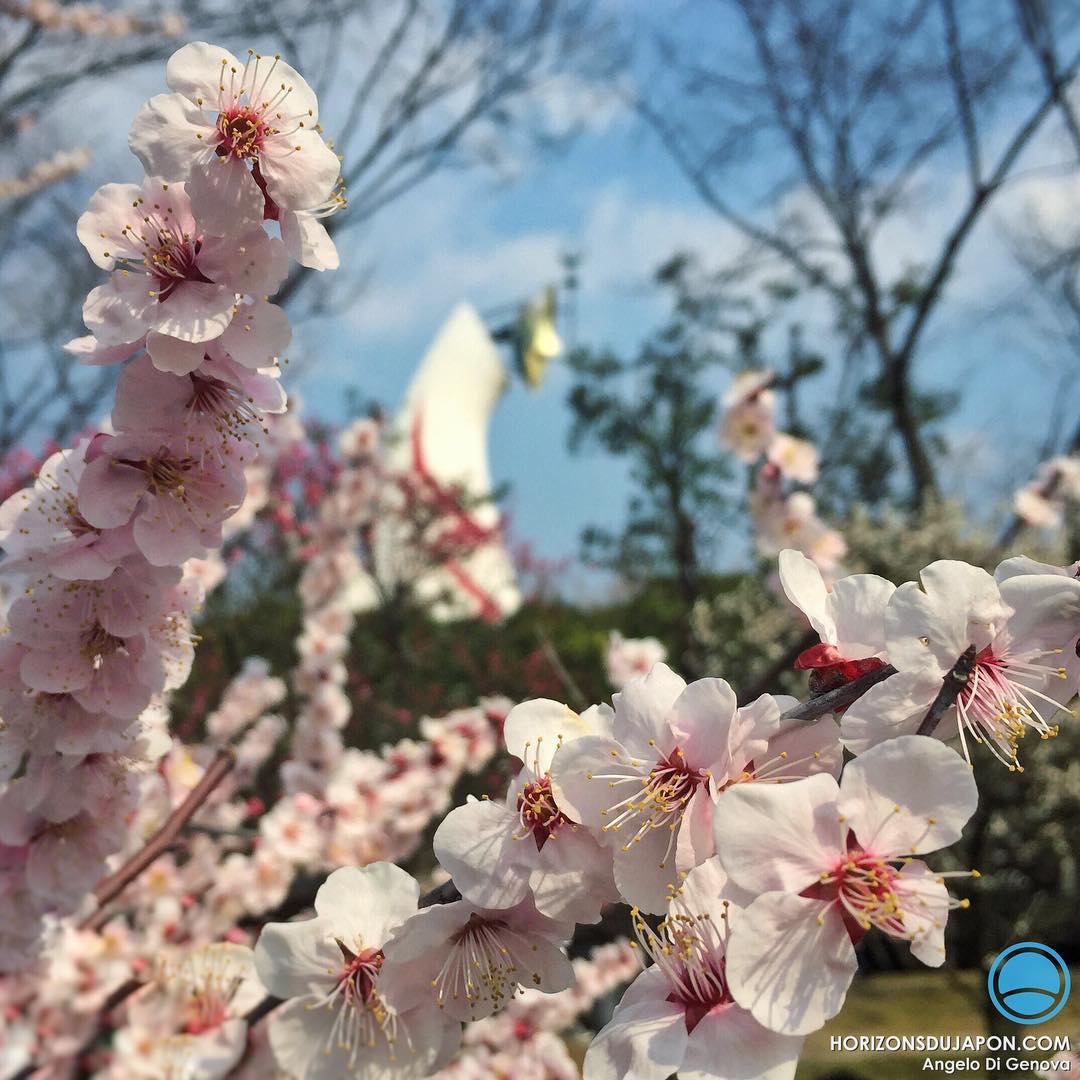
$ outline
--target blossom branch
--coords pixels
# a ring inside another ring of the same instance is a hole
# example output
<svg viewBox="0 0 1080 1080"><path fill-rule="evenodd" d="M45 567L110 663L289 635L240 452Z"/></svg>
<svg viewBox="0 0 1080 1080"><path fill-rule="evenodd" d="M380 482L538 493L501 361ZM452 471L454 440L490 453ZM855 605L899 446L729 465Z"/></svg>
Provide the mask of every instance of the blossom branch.
<svg viewBox="0 0 1080 1080"><path fill-rule="evenodd" d="M932 735L947 710L955 704L959 695L967 685L974 671L977 652L975 645L970 645L958 659L951 670L944 678L942 686L917 731L918 735Z"/></svg>
<svg viewBox="0 0 1080 1080"><path fill-rule="evenodd" d="M834 690L812 697L781 714L780 719L781 726L795 722L816 720L825 715L850 705L874 686L895 674L898 670L890 664L885 664Z"/></svg>
<svg viewBox="0 0 1080 1080"><path fill-rule="evenodd" d="M418 899L418 908L424 908L442 904L455 902L462 899L461 893L452 880L449 880L430 890Z"/></svg>
<svg viewBox="0 0 1080 1080"><path fill-rule="evenodd" d="M93 893L99 910L79 924L84 928L92 924L102 908L117 897L171 845L188 822L235 766L235 756L229 749L220 749L198 783L183 801L170 815L150 840L113 874L101 881Z"/></svg>

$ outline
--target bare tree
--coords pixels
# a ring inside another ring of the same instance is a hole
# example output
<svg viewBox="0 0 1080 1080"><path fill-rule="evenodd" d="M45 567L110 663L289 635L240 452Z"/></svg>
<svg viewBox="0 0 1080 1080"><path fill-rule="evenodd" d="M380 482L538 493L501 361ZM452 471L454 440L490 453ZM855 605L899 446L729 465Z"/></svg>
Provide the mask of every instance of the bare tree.
<svg viewBox="0 0 1080 1080"><path fill-rule="evenodd" d="M913 503L922 504L939 490L924 427L934 408L916 389L915 368L962 251L989 208L1052 115L1067 116L1068 91L1076 78L1080 59L1079 10L1074 0L905 0L892 4L846 0L703 0L686 8L693 35L665 32L656 37L661 70L636 105L704 201L740 235L757 258L764 255L799 288L830 302L847 370L870 375L845 381L829 418L835 430L852 414L851 394L874 398L884 410L905 462ZM962 164L964 195L940 236L926 238L926 252L918 267L887 271L885 228L902 224L931 167ZM768 162L776 179L756 206L746 207L746 162Z"/></svg>
<svg viewBox="0 0 1080 1080"><path fill-rule="evenodd" d="M170 4L131 0L128 30L118 36L91 34L33 19L16 0L0 2L0 136L6 149L0 201L0 452L26 436L71 430L91 415L111 377L110 370L78 370L59 347L81 331L79 306L96 274L74 244L74 221L93 188L104 179L101 163L83 175L60 175L55 183L32 183L55 150L79 147L78 118L87 98L112 79L118 99L143 69L156 68L182 41L203 38L240 50L250 46L281 52L310 78L326 107L320 118L342 156L350 207L327 222L339 234L380 212L441 169L496 165L515 141L553 135L542 106L544 93L559 81L603 82L621 61L610 26L586 0L287 0L269 6L252 0L175 0ZM306 275L305 300L308 312L355 302L362 289L355 275ZM295 306L298 280L290 280L280 295ZM132 93L122 106L124 119L134 115L139 99Z"/></svg>

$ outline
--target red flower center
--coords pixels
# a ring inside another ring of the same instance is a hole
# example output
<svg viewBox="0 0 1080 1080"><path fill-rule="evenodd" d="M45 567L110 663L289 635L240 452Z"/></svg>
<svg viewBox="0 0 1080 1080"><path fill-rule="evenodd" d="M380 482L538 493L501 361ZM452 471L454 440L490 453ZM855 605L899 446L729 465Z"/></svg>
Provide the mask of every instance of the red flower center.
<svg viewBox="0 0 1080 1080"><path fill-rule="evenodd" d="M524 787L517 799L517 808L522 828L522 836L531 833L539 850L563 825L573 824L559 809L552 794L550 777L545 775Z"/></svg>
<svg viewBox="0 0 1080 1080"><path fill-rule="evenodd" d="M216 123L221 136L215 152L221 157L232 155L244 159L257 159L263 140L270 130L268 126L254 110L247 106L236 106L220 114Z"/></svg>

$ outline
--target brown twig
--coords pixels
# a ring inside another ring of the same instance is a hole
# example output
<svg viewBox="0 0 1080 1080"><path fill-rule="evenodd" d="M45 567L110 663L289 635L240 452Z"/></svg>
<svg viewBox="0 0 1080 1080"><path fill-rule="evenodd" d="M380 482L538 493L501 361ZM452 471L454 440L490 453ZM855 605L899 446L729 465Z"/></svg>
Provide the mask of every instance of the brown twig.
<svg viewBox="0 0 1080 1080"><path fill-rule="evenodd" d="M577 709L584 709L588 707L589 703L563 662L550 638L544 630L537 628L537 637L544 655L550 665L562 683L571 701Z"/></svg>
<svg viewBox="0 0 1080 1080"><path fill-rule="evenodd" d="M282 999L268 995L262 999L245 1014L243 1018L249 1026L253 1026L259 1022L275 1008L282 1003Z"/></svg>
<svg viewBox="0 0 1080 1080"><path fill-rule="evenodd" d="M89 928L98 917L101 909L117 897L133 881L170 847L188 821L204 803L211 793L225 778L235 765L235 756L230 750L220 749L196 786L166 820L149 841L113 874L103 879L93 891L99 909L80 923L80 928Z"/></svg>
<svg viewBox="0 0 1080 1080"><path fill-rule="evenodd" d="M459 901L463 898L460 892L451 879L420 896L417 907L422 908Z"/></svg>
<svg viewBox="0 0 1080 1080"><path fill-rule="evenodd" d="M958 659L943 681L942 686L917 731L917 735L932 735L947 710L956 703L958 696L967 685L974 670L977 652L975 645L970 645Z"/></svg>

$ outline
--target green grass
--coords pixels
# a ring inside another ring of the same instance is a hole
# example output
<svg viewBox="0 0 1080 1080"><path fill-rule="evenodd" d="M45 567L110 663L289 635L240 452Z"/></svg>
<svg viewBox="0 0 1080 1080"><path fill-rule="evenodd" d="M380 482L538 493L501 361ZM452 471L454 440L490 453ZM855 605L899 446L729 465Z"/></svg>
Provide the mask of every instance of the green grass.
<svg viewBox="0 0 1080 1080"><path fill-rule="evenodd" d="M844 1009L828 1026L807 1038L796 1080L825 1080L830 1077L846 1080L914 1080L919 1077L948 1075L941 1072L922 1072L924 1056L893 1053L873 1054L830 1051L829 1038L834 1035L911 1034L946 1034L973 1035L988 1034L983 1006L986 999L984 976L979 972L926 972L875 975L858 979L849 994ZM1030 1028L1009 1024L997 1033L1034 1034L1069 1034L1074 1049L1080 1049L1080 990L1056 1018L1045 1024ZM990 1077L1005 1080L1009 1072L986 1073L981 1070L952 1074L961 1077ZM1073 975L1074 988L1080 979L1079 971ZM1017 1052L1014 1057L1024 1058L1023 1052ZM1031 1072L1014 1075L1033 1076ZM963 1055L941 1055L946 1058Z"/></svg>

